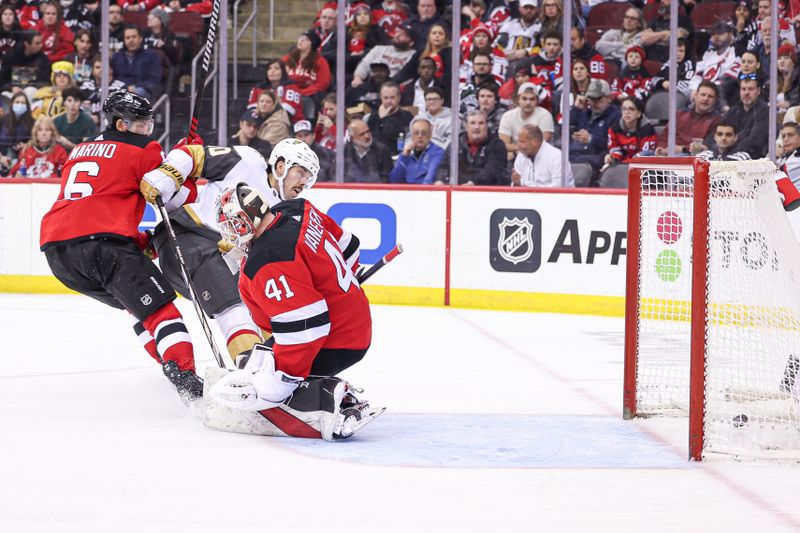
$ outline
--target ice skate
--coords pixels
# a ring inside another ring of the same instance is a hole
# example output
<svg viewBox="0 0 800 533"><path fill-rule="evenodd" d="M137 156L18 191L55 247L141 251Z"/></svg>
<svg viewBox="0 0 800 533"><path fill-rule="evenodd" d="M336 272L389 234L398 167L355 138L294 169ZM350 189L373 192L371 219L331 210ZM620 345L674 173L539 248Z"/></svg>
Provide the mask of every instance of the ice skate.
<svg viewBox="0 0 800 533"><path fill-rule="evenodd" d="M182 399L187 402L193 401L202 398L203 394L203 381L193 370L187 370L181 371L175 361L166 361L163 365L163 371L166 377L173 383Z"/></svg>

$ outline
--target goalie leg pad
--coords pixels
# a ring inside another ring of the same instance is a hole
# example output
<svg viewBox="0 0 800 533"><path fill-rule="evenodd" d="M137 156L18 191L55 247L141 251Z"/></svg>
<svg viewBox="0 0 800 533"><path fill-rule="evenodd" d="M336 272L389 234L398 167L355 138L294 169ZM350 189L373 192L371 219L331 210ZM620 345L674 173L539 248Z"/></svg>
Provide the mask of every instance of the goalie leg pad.
<svg viewBox="0 0 800 533"><path fill-rule="evenodd" d="M346 383L338 378L309 378L301 383L287 402L272 408L258 411L248 411L230 408L216 400L210 391L215 384L229 374L228 370L217 368L208 368L205 375L204 410L203 418L206 426L213 429L238 433L268 436L288 436L332 440L336 438L334 434L340 414L340 408L346 392Z"/></svg>

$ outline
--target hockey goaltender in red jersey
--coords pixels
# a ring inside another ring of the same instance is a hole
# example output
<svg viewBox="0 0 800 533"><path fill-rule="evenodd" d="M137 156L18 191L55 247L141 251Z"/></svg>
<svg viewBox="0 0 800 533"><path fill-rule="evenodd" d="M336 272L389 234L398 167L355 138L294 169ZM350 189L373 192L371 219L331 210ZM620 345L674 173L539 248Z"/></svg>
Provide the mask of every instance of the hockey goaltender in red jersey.
<svg viewBox="0 0 800 533"><path fill-rule="evenodd" d="M267 200L255 189L243 183L222 193L219 202L219 224L223 238L247 254L241 265L239 290L257 325L272 336L273 348L257 344L243 369L229 373L217 381L207 374L207 425L221 429L267 435L283 435L322 438L332 440L348 437L384 410L370 410L368 403L358 399L349 383L333 376L364 358L371 341L371 320L368 300L353 273L357 265L348 266L339 247L344 230L305 199L288 200L269 208ZM278 173L306 171L297 165L291 169L277 168Z"/></svg>

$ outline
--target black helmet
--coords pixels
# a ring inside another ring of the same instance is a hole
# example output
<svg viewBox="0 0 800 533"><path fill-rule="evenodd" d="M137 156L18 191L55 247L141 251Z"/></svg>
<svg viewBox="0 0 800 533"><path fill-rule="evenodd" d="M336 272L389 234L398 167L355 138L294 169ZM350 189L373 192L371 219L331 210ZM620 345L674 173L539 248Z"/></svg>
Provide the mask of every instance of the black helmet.
<svg viewBox="0 0 800 533"><path fill-rule="evenodd" d="M124 90L119 90L110 94L104 103L102 110L107 123L106 128L112 130L116 129L115 122L119 119L131 122L142 120L152 120L154 115L150 102L145 98L132 92Z"/></svg>

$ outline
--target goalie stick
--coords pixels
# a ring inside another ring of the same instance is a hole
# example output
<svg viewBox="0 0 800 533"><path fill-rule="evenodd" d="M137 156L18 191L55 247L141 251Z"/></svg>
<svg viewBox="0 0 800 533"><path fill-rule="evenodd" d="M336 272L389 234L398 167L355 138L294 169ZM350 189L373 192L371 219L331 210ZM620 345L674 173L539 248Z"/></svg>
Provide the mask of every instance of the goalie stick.
<svg viewBox="0 0 800 533"><path fill-rule="evenodd" d="M392 261L396 257L403 252L402 245L398 244L382 258L382 259L358 275L357 279L360 285L365 282L388 263Z"/></svg>

